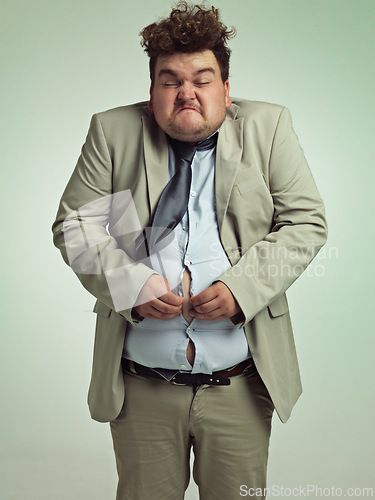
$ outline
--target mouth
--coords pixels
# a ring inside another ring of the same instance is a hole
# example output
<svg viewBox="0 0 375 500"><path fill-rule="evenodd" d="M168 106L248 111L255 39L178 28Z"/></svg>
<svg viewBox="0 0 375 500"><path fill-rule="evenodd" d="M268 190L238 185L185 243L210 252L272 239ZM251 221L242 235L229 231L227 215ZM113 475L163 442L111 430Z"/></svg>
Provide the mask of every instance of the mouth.
<svg viewBox="0 0 375 500"><path fill-rule="evenodd" d="M177 114L184 111L194 111L198 113L200 113L200 112L197 108L189 106L184 106L186 107L183 107L177 110Z"/></svg>

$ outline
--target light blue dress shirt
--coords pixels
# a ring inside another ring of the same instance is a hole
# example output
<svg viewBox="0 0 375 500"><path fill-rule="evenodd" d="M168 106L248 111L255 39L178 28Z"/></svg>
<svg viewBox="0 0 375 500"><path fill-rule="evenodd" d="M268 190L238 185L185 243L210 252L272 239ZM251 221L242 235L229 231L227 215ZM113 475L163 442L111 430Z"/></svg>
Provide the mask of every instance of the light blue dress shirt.
<svg viewBox="0 0 375 500"><path fill-rule="evenodd" d="M151 368L160 368L186 372L208 374L231 367L250 357L249 349L243 328L238 325L234 325L230 319L215 321L207 321L194 318L189 325L182 315L168 320L156 320L145 318L136 327L128 323L124 346L123 356L138 363ZM160 258L151 261L156 272L163 272L177 295L183 296L182 279L183 272L187 267L191 274L191 295L196 295L208 287L231 265L221 245L216 215L214 178L216 149L208 151L197 151L192 162L192 179L188 209L182 220L174 231L174 245L169 258L165 255L160 264ZM195 344L195 358L193 367L187 360L186 350L190 338ZM175 161L173 149L169 146L169 178L173 177L175 170Z"/></svg>

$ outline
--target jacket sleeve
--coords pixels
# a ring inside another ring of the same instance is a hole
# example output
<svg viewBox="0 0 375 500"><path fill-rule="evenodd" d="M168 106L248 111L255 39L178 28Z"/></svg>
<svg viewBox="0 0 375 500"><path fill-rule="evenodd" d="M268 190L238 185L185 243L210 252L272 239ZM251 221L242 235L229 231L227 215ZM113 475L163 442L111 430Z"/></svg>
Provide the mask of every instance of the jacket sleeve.
<svg viewBox="0 0 375 500"><path fill-rule="evenodd" d="M127 221L126 232L131 233L140 229L136 211L129 190L120 193L113 193L112 180L112 163L99 115L93 115L87 137L75 169L63 194L52 229L55 246L60 250L65 261L74 271L85 288L100 301L116 311L132 323L131 308L146 280L155 272L142 263L136 262L118 243L116 237L107 231L115 204L121 198L122 219Z"/></svg>
<svg viewBox="0 0 375 500"><path fill-rule="evenodd" d="M293 129L289 111L283 107L274 134L268 166L269 188L273 200L274 212L271 231L260 241L249 248L231 268L218 278L228 286L239 304L245 318L244 325L248 322L259 312L283 294L305 269L325 243L327 235L327 226L325 217L324 206L296 135Z"/></svg>

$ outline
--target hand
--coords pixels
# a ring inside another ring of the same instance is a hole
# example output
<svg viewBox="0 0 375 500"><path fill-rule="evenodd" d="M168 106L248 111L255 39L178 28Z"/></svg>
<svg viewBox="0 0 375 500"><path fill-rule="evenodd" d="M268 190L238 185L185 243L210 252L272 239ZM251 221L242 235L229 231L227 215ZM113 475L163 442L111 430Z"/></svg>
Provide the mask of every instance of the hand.
<svg viewBox="0 0 375 500"><path fill-rule="evenodd" d="M241 312L241 310L237 302L229 289L224 283L219 281L215 283L197 295L190 298L190 303L193 305L194 309L190 310L190 315L198 319L214 321L230 318Z"/></svg>
<svg viewBox="0 0 375 500"><path fill-rule="evenodd" d="M154 274L145 283L140 292L133 308L137 314L145 318L156 319L170 319L177 316L181 313L182 303L184 301L183 297L176 295L172 292L166 279L159 275Z"/></svg>

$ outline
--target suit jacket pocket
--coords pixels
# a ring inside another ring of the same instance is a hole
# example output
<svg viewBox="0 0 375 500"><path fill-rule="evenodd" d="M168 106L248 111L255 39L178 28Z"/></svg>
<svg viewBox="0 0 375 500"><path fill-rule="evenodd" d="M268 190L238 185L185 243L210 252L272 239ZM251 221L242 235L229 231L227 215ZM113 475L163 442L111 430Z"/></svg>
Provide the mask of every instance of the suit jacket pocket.
<svg viewBox="0 0 375 500"><path fill-rule="evenodd" d="M242 196L247 193L255 189L262 187L266 187L266 185L263 178L260 173L255 174L257 175L253 175L249 178L238 183L236 186L239 192Z"/></svg>
<svg viewBox="0 0 375 500"><path fill-rule="evenodd" d="M98 300L97 300L94 306L93 311L94 312L101 316L108 317L111 313L112 309L106 305L102 302Z"/></svg>
<svg viewBox="0 0 375 500"><path fill-rule="evenodd" d="M273 318L286 314L289 310L287 299L285 294L283 294L268 305L268 309L271 317Z"/></svg>

